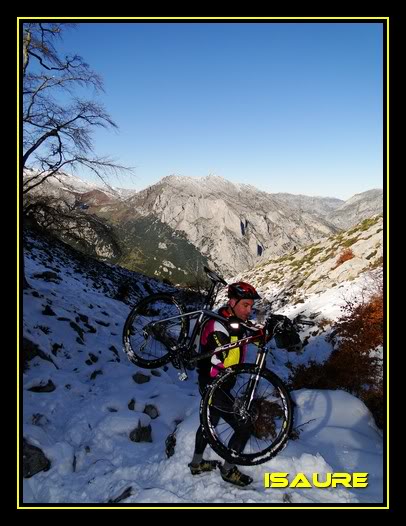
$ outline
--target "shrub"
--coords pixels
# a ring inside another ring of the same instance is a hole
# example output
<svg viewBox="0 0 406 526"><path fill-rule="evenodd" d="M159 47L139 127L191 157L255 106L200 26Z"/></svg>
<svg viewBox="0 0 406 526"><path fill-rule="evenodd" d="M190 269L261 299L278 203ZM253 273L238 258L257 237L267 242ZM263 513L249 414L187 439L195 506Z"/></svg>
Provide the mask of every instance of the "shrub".
<svg viewBox="0 0 406 526"><path fill-rule="evenodd" d="M348 301L342 308L343 314L332 327L336 347L327 360L323 363L310 362L306 365L300 365L294 369L290 378L290 385L292 389L308 388L321 389L342 389L356 396L362 400L373 414L377 425L383 428L385 412L384 405L382 366L382 359L375 350L383 346L384 307L383 296L383 279L379 279L367 285L368 289L362 293L360 302Z"/></svg>
<svg viewBox="0 0 406 526"><path fill-rule="evenodd" d="M339 256L336 262L334 269L344 263L344 262L354 258L354 254L352 250L353 249L348 248L344 250L343 250Z"/></svg>
<svg viewBox="0 0 406 526"><path fill-rule="evenodd" d="M355 238L350 238L342 242L342 246L349 248L347 247L349 247L358 241L358 237L353 237Z"/></svg>
<svg viewBox="0 0 406 526"><path fill-rule="evenodd" d="M332 325L332 320L324 317L323 317L318 320L317 321L317 326L323 331L325 331L327 327Z"/></svg>

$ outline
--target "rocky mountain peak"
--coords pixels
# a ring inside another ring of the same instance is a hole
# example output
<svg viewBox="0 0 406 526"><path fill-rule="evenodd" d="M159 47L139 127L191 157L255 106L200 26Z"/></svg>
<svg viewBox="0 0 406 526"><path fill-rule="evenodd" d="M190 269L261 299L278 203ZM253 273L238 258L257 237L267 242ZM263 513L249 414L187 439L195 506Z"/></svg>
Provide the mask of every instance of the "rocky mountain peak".
<svg viewBox="0 0 406 526"><path fill-rule="evenodd" d="M129 201L136 211L144 215L153 214L176 231L182 231L190 241L227 276L255 265L263 256L282 255L289 249L307 244L336 231L335 227L314 212L314 202L298 207L292 207L288 200L261 191L250 185L235 184L215 175L198 178L171 175L164 178L158 183L134 195Z"/></svg>

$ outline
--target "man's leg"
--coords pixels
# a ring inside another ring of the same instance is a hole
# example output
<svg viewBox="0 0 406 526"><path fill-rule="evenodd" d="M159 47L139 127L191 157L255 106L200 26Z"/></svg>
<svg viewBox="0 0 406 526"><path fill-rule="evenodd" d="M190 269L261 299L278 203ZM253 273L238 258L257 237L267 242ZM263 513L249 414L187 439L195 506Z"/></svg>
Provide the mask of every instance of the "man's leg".
<svg viewBox="0 0 406 526"><path fill-rule="evenodd" d="M202 426L200 425L196 433L195 446L194 454L191 463L188 465L193 475L201 473L207 471L211 471L215 469L221 465L220 461L203 460L203 454L205 449L208 443L204 436ZM218 416L214 416L217 425L220 418L219 414Z"/></svg>
<svg viewBox="0 0 406 526"><path fill-rule="evenodd" d="M213 425L216 426L221 418L231 426L234 432L228 443L228 447L237 453L241 453L244 449L251 435L250 430L246 427L239 424L234 415L233 410L233 406L234 398L228 393L218 393L216 400L216 408L212 410L212 416L211 420ZM251 483L253 479L239 471L235 464L225 461L223 465L220 469L222 478L226 481L239 486L245 486Z"/></svg>

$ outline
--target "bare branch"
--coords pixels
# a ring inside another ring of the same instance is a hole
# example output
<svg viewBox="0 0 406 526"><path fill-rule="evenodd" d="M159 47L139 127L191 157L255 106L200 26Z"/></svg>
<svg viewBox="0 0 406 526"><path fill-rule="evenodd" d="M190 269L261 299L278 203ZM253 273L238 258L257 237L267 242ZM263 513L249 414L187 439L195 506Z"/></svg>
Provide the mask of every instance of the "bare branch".
<svg viewBox="0 0 406 526"><path fill-rule="evenodd" d="M97 92L103 90L102 79L77 55L60 57L54 45L55 39L61 38L64 29L74 24L54 23L28 23L24 25L23 40L23 152L22 161L23 169L29 165L39 169L36 175L25 180L22 193L26 194L68 166L74 168L81 165L92 171L105 183L108 174L123 171L132 172L133 168L121 166L107 157L95 157L93 153L92 135L95 128L117 129L117 126L102 105L92 100L82 100L76 96L77 88L93 88ZM59 98L58 94L63 92L69 97Z"/></svg>

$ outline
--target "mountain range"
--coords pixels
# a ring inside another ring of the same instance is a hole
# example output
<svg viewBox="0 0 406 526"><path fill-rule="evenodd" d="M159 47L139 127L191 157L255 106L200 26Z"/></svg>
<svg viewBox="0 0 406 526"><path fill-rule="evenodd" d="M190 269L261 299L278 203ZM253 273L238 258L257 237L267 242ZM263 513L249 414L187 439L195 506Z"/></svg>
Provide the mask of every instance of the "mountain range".
<svg viewBox="0 0 406 526"><path fill-rule="evenodd" d="M201 274L202 267L208 264L229 277L272 258L282 257L288 253L337 234L367 218L383 212L383 191L376 189L359 194L346 201L331 197L314 197L281 193L267 193L247 184L236 184L214 175L198 178L171 175L163 178L157 183L139 192L93 185L68 174L61 174L48 180L31 192L38 198L44 195L66 200L82 216L96 218L99 226L97 234L90 234L91 225L82 236L82 248L89 254L120 265L177 283L192 281ZM108 240L95 241L95 237L103 237L103 232L108 233ZM69 243L69 233L62 236Z"/></svg>

